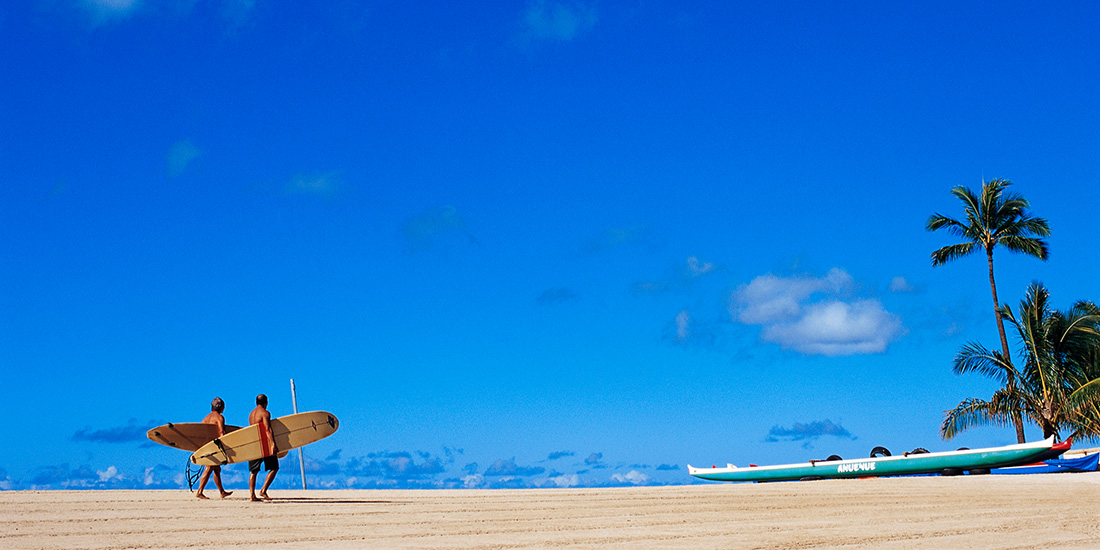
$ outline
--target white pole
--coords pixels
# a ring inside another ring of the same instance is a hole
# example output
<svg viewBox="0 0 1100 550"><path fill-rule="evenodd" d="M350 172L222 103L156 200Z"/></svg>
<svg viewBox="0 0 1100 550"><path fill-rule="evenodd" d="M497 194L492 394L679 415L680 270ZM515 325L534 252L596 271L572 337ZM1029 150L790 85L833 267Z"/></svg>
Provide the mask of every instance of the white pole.
<svg viewBox="0 0 1100 550"><path fill-rule="evenodd" d="M302 486L303 490L307 490L304 468L304 455L302 447L299 447L299 461L301 474ZM292 393L292 401L294 414L298 414L298 409L296 399L296 390L294 380L290 378L290 382Z"/></svg>

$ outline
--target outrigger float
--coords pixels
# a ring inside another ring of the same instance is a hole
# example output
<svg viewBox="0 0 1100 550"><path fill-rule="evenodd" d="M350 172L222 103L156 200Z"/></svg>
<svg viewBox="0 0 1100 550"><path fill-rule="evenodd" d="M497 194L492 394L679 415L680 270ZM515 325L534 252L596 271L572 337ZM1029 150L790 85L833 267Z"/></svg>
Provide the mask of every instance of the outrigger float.
<svg viewBox="0 0 1100 550"><path fill-rule="evenodd" d="M1052 437L1042 441L990 448L937 452L930 452L920 449L895 456L877 446L869 458L844 460L834 455L828 459L783 465L739 467L729 464L724 468L696 468L688 465L689 474L700 479L736 482L763 482L876 477L927 474L959 475L967 472L972 474L989 473L990 469L1031 464L1059 456L1070 448L1071 441L1056 443Z"/></svg>

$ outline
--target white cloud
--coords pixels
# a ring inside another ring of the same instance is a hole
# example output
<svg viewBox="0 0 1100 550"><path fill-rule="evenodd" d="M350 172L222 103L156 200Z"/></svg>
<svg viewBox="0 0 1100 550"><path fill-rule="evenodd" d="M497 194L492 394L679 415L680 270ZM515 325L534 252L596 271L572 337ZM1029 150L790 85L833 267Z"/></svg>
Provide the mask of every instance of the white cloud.
<svg viewBox="0 0 1100 550"><path fill-rule="evenodd" d="M842 294L850 291L853 286L853 278L842 269L834 268L822 278L804 277L778 277L770 274L757 277L747 285L744 285L733 294L734 302L730 307L736 319L746 324L765 324L789 319L798 316L801 310L801 302L816 293Z"/></svg>
<svg viewBox="0 0 1100 550"><path fill-rule="evenodd" d="M570 41L580 33L586 31L594 26L598 18L597 10L593 7L578 3L570 3L542 0L538 0L530 3L523 17L524 34L529 39L539 39L563 41Z"/></svg>
<svg viewBox="0 0 1100 550"><path fill-rule="evenodd" d="M620 483L630 483L636 485L642 485L648 483L651 477L636 470L632 470L626 474L616 473L611 476L611 480Z"/></svg>
<svg viewBox="0 0 1100 550"><path fill-rule="evenodd" d="M851 276L843 270L835 268L823 277L778 277L770 274L758 277L735 291L731 297L730 311L734 319L745 324L763 325L760 338L803 353L833 356L884 352L889 343L905 332L899 317L885 310L877 299L845 299L854 291L855 285Z"/></svg>
<svg viewBox="0 0 1100 550"><path fill-rule="evenodd" d="M575 474L565 474L549 477L548 480L554 483L557 487L565 488L578 486L581 482L579 475L574 473Z"/></svg>
<svg viewBox="0 0 1100 550"><path fill-rule="evenodd" d="M761 334L764 339L804 353L832 356L875 353L883 352L889 343L901 333L901 322L897 316L885 310L877 300L860 300L852 303L833 301L806 306L798 319L788 323L778 323L767 326Z"/></svg>
<svg viewBox="0 0 1100 550"><path fill-rule="evenodd" d="M106 482L110 481L114 479L122 479L122 477L119 473L117 467L111 464L106 470L102 471L96 471L100 482Z"/></svg>

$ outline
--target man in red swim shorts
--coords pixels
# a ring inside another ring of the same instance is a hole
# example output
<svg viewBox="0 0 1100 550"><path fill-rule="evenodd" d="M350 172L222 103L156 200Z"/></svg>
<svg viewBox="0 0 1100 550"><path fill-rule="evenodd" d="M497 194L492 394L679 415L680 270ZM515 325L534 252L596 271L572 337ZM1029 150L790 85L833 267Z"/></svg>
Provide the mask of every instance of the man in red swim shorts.
<svg viewBox="0 0 1100 550"><path fill-rule="evenodd" d="M267 492L277 473L279 467L276 447L271 426L271 416L267 409L268 399L265 394L259 394L256 399L257 406L249 415L249 425L261 424L260 429L266 432L267 440L271 442L270 455L260 459L249 461L249 487L252 501L271 500ZM255 490L256 479L259 472L261 463L267 472L266 478L257 498Z"/></svg>

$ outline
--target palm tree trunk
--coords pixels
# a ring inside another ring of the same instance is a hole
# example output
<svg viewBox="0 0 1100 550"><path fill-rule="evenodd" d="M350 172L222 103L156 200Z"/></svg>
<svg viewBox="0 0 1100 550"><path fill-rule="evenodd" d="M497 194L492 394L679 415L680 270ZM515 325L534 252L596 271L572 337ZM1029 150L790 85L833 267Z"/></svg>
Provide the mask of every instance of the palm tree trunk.
<svg viewBox="0 0 1100 550"><path fill-rule="evenodd" d="M1006 361L1011 365L1011 358L1005 330L999 310L999 304L994 276L992 247L986 247L989 270L989 276L994 307L995 318L1002 346L1002 352ZM1012 419L1016 432L1018 443L1022 443L1026 442L1023 428L1022 415L1019 409L1014 407L1012 413ZM1015 398L1015 378L1012 372L1006 372L1006 388L1011 398Z"/></svg>

